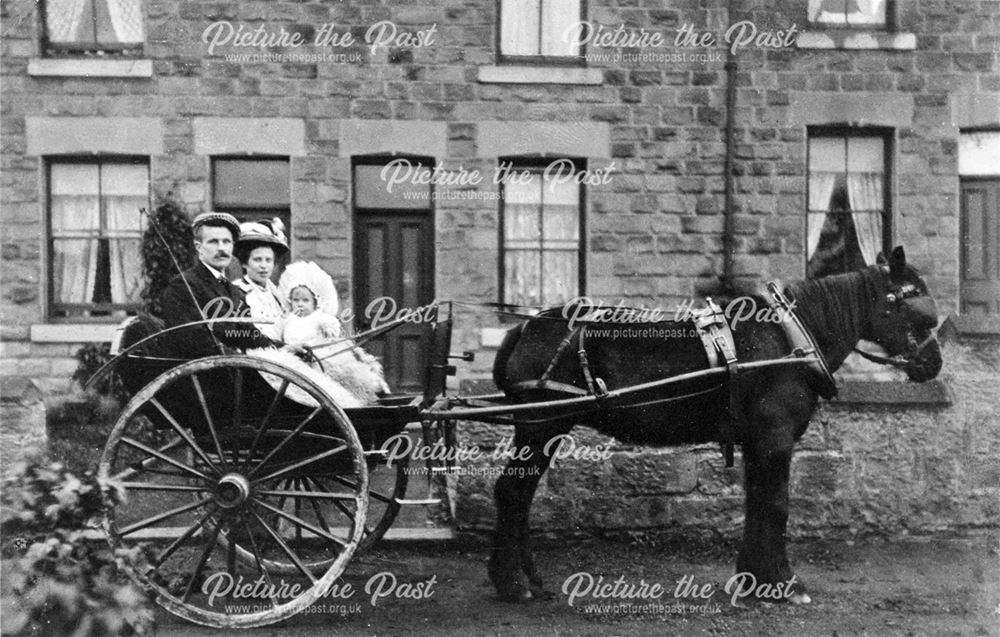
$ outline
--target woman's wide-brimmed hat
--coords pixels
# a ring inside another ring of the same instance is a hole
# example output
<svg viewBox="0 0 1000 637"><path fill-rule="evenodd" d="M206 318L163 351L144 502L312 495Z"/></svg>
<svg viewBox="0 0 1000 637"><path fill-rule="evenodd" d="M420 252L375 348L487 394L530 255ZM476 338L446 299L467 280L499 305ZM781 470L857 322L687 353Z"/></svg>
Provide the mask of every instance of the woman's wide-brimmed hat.
<svg viewBox="0 0 1000 637"><path fill-rule="evenodd" d="M235 247L236 254L241 261L254 249L262 246L271 247L274 251L276 257L286 253L289 249L284 230L284 225L280 219L276 218L241 223L239 227L240 231Z"/></svg>

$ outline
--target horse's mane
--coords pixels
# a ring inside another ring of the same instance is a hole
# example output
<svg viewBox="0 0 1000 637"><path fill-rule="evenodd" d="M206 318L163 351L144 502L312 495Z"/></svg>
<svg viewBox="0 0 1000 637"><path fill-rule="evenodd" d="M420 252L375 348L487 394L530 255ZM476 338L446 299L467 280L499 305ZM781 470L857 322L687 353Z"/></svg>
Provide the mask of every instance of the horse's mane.
<svg viewBox="0 0 1000 637"><path fill-rule="evenodd" d="M859 271L833 275L824 278L798 281L790 284L785 288L786 295L795 302L795 311L806 324L811 327L814 337L823 345L838 347L853 346L869 318L870 309L878 293L880 275L878 266L870 266Z"/></svg>

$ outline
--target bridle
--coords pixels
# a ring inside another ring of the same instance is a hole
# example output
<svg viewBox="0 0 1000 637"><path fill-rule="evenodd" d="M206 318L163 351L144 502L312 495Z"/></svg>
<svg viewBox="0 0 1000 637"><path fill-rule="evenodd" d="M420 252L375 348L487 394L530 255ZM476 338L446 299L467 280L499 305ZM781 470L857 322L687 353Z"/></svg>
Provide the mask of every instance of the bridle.
<svg viewBox="0 0 1000 637"><path fill-rule="evenodd" d="M918 342L911 329L907 335L908 344L906 353L888 357L870 353L856 347L852 350L864 358L874 363L902 368L912 365L926 347L935 340L935 335L931 331L923 341ZM922 293L915 284L905 284L886 293L885 298L886 303L891 307L900 308L908 299L922 296ZM890 314L892 310L886 310L886 314Z"/></svg>

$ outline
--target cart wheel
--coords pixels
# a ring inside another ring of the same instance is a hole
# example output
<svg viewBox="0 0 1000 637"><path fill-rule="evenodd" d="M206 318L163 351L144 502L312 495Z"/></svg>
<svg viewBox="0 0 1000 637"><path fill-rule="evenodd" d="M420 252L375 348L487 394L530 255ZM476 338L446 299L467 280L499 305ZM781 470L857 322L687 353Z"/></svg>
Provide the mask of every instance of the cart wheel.
<svg viewBox="0 0 1000 637"><path fill-rule="evenodd" d="M366 520L371 520L375 523L366 523L355 554L365 553L378 543L393 523L402 506L397 500L405 497L408 481L406 470L408 459L404 458L396 461L391 469L380 463L369 467L368 491ZM312 509L318 520L322 520L331 532L346 532L341 525L357 518L352 503L335 500L329 503L291 496L278 504L287 511L299 511L307 507ZM357 485L353 478L342 473L316 472L290 479L280 487L290 491L303 492L332 493L341 488L357 489ZM297 565L279 558L272 560L264 560L264 564L272 574L297 574ZM314 574L323 573L329 568L335 558L303 562ZM255 564L255 555L243 544L238 542L235 549L237 558L245 563ZM227 540L221 536L218 541L224 547L228 547Z"/></svg>
<svg viewBox="0 0 1000 637"><path fill-rule="evenodd" d="M139 583L153 591L160 605L180 617L208 626L237 628L260 626L281 621L308 607L329 591L362 541L368 501L368 477L364 451L347 416L320 387L298 372L267 360L229 355L189 361L159 376L130 400L112 431L99 466L99 477L118 482L126 497L120 500L106 494L104 527L113 550L121 550L128 573ZM335 488L314 489L307 477L318 469L342 478ZM345 507L352 515L334 528L323 511L331 504ZM262 374L266 375L278 390L265 383ZM311 566L325 564L321 573ZM294 393L297 403L286 398Z"/></svg>
<svg viewBox="0 0 1000 637"><path fill-rule="evenodd" d="M408 482L408 458L404 457L396 460L391 468L382 463L377 464L369 470L368 520L373 523L366 524L358 552L367 552L379 542L392 525L402 506L397 500L405 498ZM393 480L391 487L387 482Z"/></svg>
<svg viewBox="0 0 1000 637"><path fill-rule="evenodd" d="M369 468L369 483L366 519L375 523L365 523L362 538L355 551L356 555L366 552L376 545L393 523L402 506L397 500L405 497L408 481L406 470L409 461L404 458L389 469L382 463ZM330 503L317 502L314 498L290 496L278 505L288 511L300 511L307 507L312 509L317 521L322 520L330 532L341 533L347 532L341 525L357 518L352 503L334 500ZM333 493L336 489L344 487L356 490L357 486L352 477L337 473L304 474L281 485L282 489L300 492ZM272 574L297 574L297 567L293 562L279 558L272 560L264 560L264 564ZM303 562L314 574L323 573L329 568L335 558ZM254 564L256 559L251 550L239 541L235 549L237 558L245 563ZM220 536L218 543L228 549L227 539ZM393 481L391 485L385 483Z"/></svg>

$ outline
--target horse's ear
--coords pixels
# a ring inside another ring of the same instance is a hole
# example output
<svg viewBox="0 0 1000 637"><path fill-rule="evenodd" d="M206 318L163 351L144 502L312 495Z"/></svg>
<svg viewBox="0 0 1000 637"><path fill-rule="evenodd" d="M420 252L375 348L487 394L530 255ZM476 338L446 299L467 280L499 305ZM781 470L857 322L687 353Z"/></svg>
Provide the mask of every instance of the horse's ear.
<svg viewBox="0 0 1000 637"><path fill-rule="evenodd" d="M876 265L883 266L889 265L883 252L880 251L877 255L876 260Z"/></svg>
<svg viewBox="0 0 1000 637"><path fill-rule="evenodd" d="M904 250L902 246L898 246L893 249L889 260L890 272L891 276L895 278L903 276L906 266L906 258Z"/></svg>

